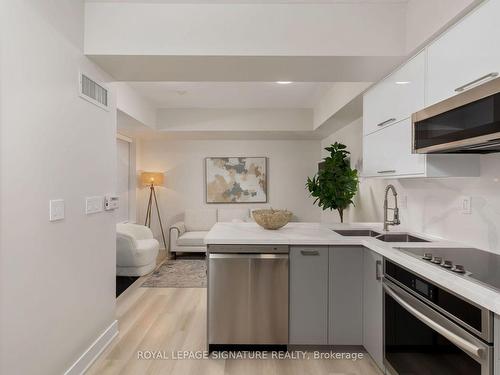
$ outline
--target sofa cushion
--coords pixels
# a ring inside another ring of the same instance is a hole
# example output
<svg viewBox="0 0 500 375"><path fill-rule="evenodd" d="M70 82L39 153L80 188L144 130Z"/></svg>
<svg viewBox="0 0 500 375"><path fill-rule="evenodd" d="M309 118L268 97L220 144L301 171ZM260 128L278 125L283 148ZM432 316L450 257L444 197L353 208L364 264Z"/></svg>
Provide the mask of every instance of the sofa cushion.
<svg viewBox="0 0 500 375"><path fill-rule="evenodd" d="M249 217L249 209L245 208L219 208L218 211L217 222L243 222L248 221Z"/></svg>
<svg viewBox="0 0 500 375"><path fill-rule="evenodd" d="M184 224L185 224L186 231L209 231L216 222L217 218L217 213L216 209L187 209L185 212Z"/></svg>
<svg viewBox="0 0 500 375"><path fill-rule="evenodd" d="M177 241L177 245L182 246L204 246L204 241L205 237L208 233L208 231L191 231L185 233L179 237Z"/></svg>

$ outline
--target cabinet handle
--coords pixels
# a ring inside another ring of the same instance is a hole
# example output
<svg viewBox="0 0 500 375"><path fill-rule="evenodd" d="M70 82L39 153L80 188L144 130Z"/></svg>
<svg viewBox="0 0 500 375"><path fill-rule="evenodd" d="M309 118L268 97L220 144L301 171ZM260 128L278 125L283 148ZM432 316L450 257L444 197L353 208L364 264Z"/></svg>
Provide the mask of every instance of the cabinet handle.
<svg viewBox="0 0 500 375"><path fill-rule="evenodd" d="M315 250L301 250L301 254L305 256L315 256L319 255L319 251Z"/></svg>
<svg viewBox="0 0 500 375"><path fill-rule="evenodd" d="M384 121L376 125L379 127L383 126L392 122L396 121L396 118L391 118L389 119Z"/></svg>
<svg viewBox="0 0 500 375"><path fill-rule="evenodd" d="M468 87L484 80L488 78L494 78L498 76L500 74L497 72L492 72L490 73L485 75L472 81L461 86L455 89L455 92L460 92L465 91Z"/></svg>
<svg viewBox="0 0 500 375"><path fill-rule="evenodd" d="M394 173L397 171L395 170L383 170L381 171L377 171L378 174L383 174Z"/></svg>
<svg viewBox="0 0 500 375"><path fill-rule="evenodd" d="M383 278L382 277L381 268L382 262L381 260L377 260L375 266L376 270L375 268L376 280L379 281Z"/></svg>

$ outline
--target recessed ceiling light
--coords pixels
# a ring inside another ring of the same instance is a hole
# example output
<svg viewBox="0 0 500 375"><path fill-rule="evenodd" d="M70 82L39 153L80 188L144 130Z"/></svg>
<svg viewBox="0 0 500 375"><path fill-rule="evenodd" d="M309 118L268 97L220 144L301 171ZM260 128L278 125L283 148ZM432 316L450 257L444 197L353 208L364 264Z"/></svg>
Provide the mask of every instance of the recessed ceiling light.
<svg viewBox="0 0 500 375"><path fill-rule="evenodd" d="M395 83L399 85L406 85L412 83L409 81L396 81Z"/></svg>
<svg viewBox="0 0 500 375"><path fill-rule="evenodd" d="M293 83L290 81L276 81L277 84L285 85Z"/></svg>

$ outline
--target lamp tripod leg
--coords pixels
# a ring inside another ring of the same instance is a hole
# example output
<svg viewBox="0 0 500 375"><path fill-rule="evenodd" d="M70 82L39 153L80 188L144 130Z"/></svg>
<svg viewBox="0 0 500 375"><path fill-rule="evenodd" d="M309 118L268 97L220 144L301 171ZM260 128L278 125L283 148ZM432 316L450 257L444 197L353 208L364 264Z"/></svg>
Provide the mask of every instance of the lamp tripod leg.
<svg viewBox="0 0 500 375"><path fill-rule="evenodd" d="M161 231L163 241L165 250L167 251L167 247L165 238L164 233L161 217L158 205L156 193L153 186L152 191L153 195L158 217L158 219Z"/></svg>
<svg viewBox="0 0 500 375"><path fill-rule="evenodd" d="M148 223L149 227L151 227L152 219L152 202L149 210Z"/></svg>
<svg viewBox="0 0 500 375"><path fill-rule="evenodd" d="M150 191L150 193L148 203L146 214L145 223L144 225L150 227L151 225L151 212L152 204L153 190L151 186Z"/></svg>

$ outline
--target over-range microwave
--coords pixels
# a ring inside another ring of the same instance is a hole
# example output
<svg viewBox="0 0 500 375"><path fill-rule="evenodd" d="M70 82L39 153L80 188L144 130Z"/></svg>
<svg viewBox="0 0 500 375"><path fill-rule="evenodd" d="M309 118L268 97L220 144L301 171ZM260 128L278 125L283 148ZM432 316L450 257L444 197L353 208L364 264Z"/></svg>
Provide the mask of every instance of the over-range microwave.
<svg viewBox="0 0 500 375"><path fill-rule="evenodd" d="M500 78L495 78L481 85L462 92L450 98L426 108L412 115L413 133L413 152L425 154L436 153L475 153L479 154L496 152L500 152Z"/></svg>

